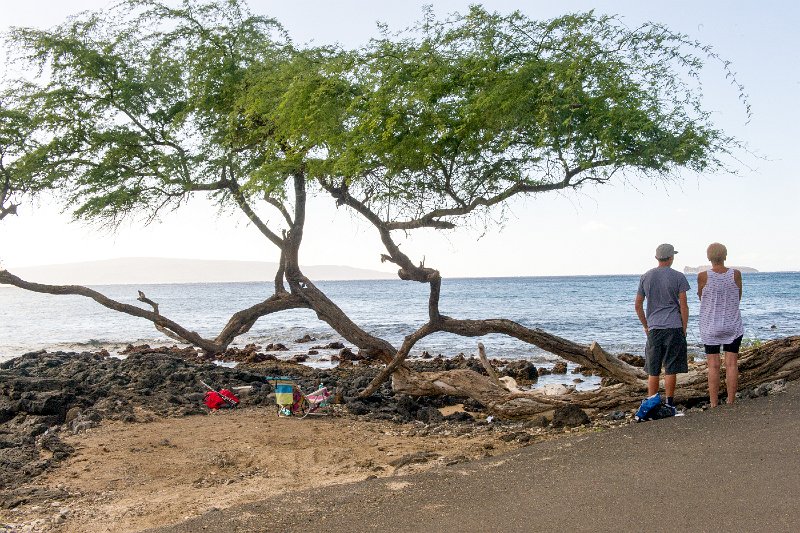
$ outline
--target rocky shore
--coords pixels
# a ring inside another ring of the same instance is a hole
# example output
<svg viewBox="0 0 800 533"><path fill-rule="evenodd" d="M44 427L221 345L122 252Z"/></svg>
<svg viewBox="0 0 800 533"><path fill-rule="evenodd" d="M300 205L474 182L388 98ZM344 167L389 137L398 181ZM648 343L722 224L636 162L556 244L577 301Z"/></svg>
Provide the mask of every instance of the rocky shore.
<svg viewBox="0 0 800 533"><path fill-rule="evenodd" d="M141 432L153 432L149 445L161 458L168 452L177 454L173 440L183 434L187 442L181 456L194 454L193 441L203 434L218 434L222 424L236 423L231 443L252 436L254 443L230 467L238 473L230 479L241 481L242 471L250 472L247 485L256 495L275 488L263 471L290 464L299 478L325 483L388 475L412 467L456 463L499 453L573 431L592 431L629 422L630 411L590 412L566 406L536 419L519 422L491 420L477 402L452 397L416 398L394 393L387 382L371 398L356 398L379 370L342 349L339 367L321 370L260 355L254 348L230 351L224 358L242 362L234 369L198 359L194 349L129 347L125 360L103 353L34 352L0 364L0 531L25 529L3 529L3 522L29 525L29 530L76 528L70 517L85 516L80 529L92 530L90 515L100 523L106 518L100 511L89 513L69 512L25 522L53 502L73 501L92 492L71 486L98 476L104 462L84 448L94 438L101 438L100 451L109 452L108 437L101 437L105 428L112 428L120 445L133 442ZM293 438L302 440L306 434L322 435L323 441L303 445L318 452L306 471L289 460L258 455L272 450L260 440L257 428L247 427L251 420L267 421L270 431L277 431L273 390L265 376L291 375L303 390L312 390L322 382L336 394L327 421L280 426L280 431L296 432ZM202 402L206 389L202 382L241 391L242 403L233 419L213 418ZM339 439L345 427L359 447L341 450L347 466L330 479L324 474L334 469L323 457L327 439ZM459 356L451 359L431 358L411 362L419 370L463 368L484 372L478 359ZM528 384L542 372L526 361L494 361L500 372ZM118 449L125 468L136 469L141 443ZM764 395L781 386L763 386L757 391L745 391L745 395ZM219 503L192 501L186 493L199 512ZM205 482L187 478L174 483L191 483L198 491ZM96 464L93 468L77 469L80 462ZM132 492L138 482L133 475L128 481ZM372 432L390 440L381 444ZM251 467L260 460L266 465L261 469ZM59 476L68 471L66 482ZM136 527L148 524L131 521Z"/></svg>

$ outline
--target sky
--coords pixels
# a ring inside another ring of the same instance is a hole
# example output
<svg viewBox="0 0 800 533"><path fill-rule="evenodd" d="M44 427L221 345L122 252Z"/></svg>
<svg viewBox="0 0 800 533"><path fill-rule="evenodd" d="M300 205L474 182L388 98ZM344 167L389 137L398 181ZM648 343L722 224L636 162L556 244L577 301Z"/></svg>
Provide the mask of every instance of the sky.
<svg viewBox="0 0 800 533"><path fill-rule="evenodd" d="M754 267L762 271L800 271L800 247L797 236L800 225L800 186L795 162L800 81L800 4L793 1L739 2L723 1L534 1L517 2L484 1L485 8L507 13L517 8L533 18L549 18L570 12L593 10L599 13L619 15L631 27L648 20L659 22L710 45L731 63L753 106L751 119L719 67L704 71L706 104L719 128L745 142L749 151L740 153L735 174L684 174L678 181L655 183L621 179L607 186L519 199L509 205L509 216L502 227L466 227L447 232L427 230L401 241L404 253L449 277L619 274L640 273L655 265L654 252L658 243L669 242L678 250L674 268L706 264L705 250L710 242L723 242L728 248L728 264ZM115 233L73 222L50 200L21 207L18 217L8 217L0 223L0 260L4 268L127 257L165 257L277 261L279 252L237 213L219 215L209 203L200 199L148 226L125 224ZM361 45L377 34L377 21L399 30L420 17L424 4L431 4L439 15L466 10L471 1L425 1L249 0L253 12L277 18L297 43ZM392 269L378 260L383 250L375 230L343 208L337 210L328 199L311 199L301 256L301 265L342 265L386 271ZM104 0L27 0L23 2L5 2L0 17L0 32L11 26L51 27L78 11L101 9L113 4Z"/></svg>

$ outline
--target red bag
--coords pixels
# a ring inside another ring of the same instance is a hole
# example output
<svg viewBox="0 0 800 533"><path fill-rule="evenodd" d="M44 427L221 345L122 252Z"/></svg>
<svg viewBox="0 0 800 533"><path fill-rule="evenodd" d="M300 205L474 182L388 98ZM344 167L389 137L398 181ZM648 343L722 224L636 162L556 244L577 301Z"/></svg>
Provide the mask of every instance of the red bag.
<svg viewBox="0 0 800 533"><path fill-rule="evenodd" d="M222 408L232 408L239 404L240 399L227 389L222 389L219 391L210 391L206 392L204 400L205 405L212 410L216 410Z"/></svg>

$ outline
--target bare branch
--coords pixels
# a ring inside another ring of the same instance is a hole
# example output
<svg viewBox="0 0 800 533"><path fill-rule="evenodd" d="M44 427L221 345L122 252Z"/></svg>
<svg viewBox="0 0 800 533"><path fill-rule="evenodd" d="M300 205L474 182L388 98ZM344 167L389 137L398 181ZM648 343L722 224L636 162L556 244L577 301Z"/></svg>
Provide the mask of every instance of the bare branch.
<svg viewBox="0 0 800 533"><path fill-rule="evenodd" d="M77 295L89 298L110 309L149 320L157 327L168 328L184 342L192 344L212 353L220 351L219 346L212 341L205 339L195 332L190 331L173 321L161 315L157 312L149 311L132 305L119 302L109 298L102 294L86 287L74 285L52 285L35 283L26 281L12 274L6 270L1 270L0 275L0 283L12 285L34 292L57 295Z"/></svg>

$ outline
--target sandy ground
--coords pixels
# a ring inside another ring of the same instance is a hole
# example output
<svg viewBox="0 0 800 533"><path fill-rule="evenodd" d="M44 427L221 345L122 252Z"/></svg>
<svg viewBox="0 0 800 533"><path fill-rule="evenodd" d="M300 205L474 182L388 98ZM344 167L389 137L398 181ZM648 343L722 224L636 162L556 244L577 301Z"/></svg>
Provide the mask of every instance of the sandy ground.
<svg viewBox="0 0 800 533"><path fill-rule="evenodd" d="M109 422L76 436L63 437L77 452L57 468L35 480L35 485L66 490L70 497L43 505L23 505L11 510L0 510L0 531L58 531L83 532L134 531L178 522L214 509L219 509L305 489L336 490L334 485L376 477L386 477L450 465L501 453L553 435L539 428L514 429L514 438L490 425L444 425L430 432L423 423L398 425L390 422L369 422L335 414L304 419L279 418L272 408L247 408L182 418L160 419L145 423ZM518 437L525 432L532 440Z"/></svg>

